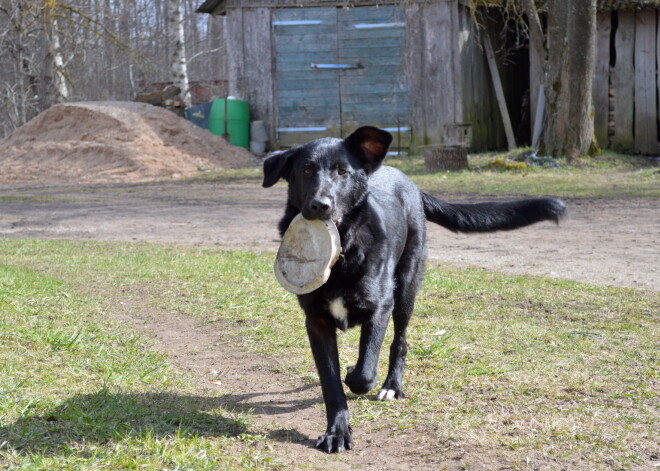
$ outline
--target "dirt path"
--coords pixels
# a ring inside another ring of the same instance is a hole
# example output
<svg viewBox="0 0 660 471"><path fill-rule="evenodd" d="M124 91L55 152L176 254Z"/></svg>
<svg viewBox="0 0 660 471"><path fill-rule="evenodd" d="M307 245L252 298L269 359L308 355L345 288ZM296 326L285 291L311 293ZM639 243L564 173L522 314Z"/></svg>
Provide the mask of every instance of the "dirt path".
<svg viewBox="0 0 660 471"><path fill-rule="evenodd" d="M175 182L137 185L105 185L74 187L0 187L0 236L145 241L220 247L225 249L276 250L278 245L277 222L281 215L286 193L285 186L279 185L267 190L255 185L238 185ZM660 266L660 207L655 199L583 199L568 199L570 217L559 226L543 223L518 231L478 235L456 235L435 225L429 224L428 257L431 263L449 262L458 266L472 265L505 272L541 275L605 285L657 289L658 270ZM454 202L479 201L485 198L437 193L439 197Z"/></svg>
<svg viewBox="0 0 660 471"><path fill-rule="evenodd" d="M176 365L191 372L219 403L250 412L252 430L273 438L273 449L264 451L294 469L338 469L397 470L497 468L507 465L500 458L483 455L482 450L465 450L424 439L433 433L416 430L392 432L386 416L373 422L368 430L361 428L356 435L357 449L342 456L327 456L311 448L312 440L324 429L324 416L319 386L296 376L277 373L277 359L259 357L237 350L231 335L191 319L164 312L152 313L138 305L125 305L118 318L156 339L158 349L168 354ZM276 250L278 243L276 228L287 192L282 185L266 190L254 185L232 185L174 182L133 185L120 184L74 187L0 187L0 237L60 238L158 242L219 247L225 249ZM606 285L655 289L660 259L657 246L660 229L660 213L656 200L638 199L603 200L593 199L569 199L571 217L559 227L543 223L524 230L507 233L469 236L452 234L436 226L429 226L429 262L448 262L459 266L472 265L508 272L542 275ZM477 200L467 195L437 195L451 202ZM531 461L530 468L545 464Z"/></svg>

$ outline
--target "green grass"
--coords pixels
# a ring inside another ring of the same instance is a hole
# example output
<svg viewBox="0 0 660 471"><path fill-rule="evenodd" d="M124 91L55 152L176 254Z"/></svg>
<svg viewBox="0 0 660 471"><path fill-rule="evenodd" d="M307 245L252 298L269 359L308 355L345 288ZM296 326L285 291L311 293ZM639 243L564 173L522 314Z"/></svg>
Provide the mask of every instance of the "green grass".
<svg viewBox="0 0 660 471"><path fill-rule="evenodd" d="M553 195L566 197L660 197L660 169L648 159L606 152L602 156L572 164L562 160L555 160L555 167L527 165L522 171L513 166L507 170L501 165L492 165L497 160L516 163L525 155L525 150L518 150L510 153L490 153L469 155L469 171L430 173L424 171L423 159L419 157L396 159L389 160L389 164L397 167L409 175L422 190L429 191L464 192L483 194L493 194Z"/></svg>
<svg viewBox="0 0 660 471"><path fill-rule="evenodd" d="M315 382L316 376L304 331L303 318L294 297L279 287L272 276L272 255L159 245L2 239L0 247L0 466L12 469L95 469L99 468L260 469L279 466L268 451L272 439L250 424L250 412L221 408L212 392L198 390L186 375L173 368L164 356L151 352L148 342L107 316L120 300L130 309L190 316L223 330L251 353L278 357L281 371ZM380 404L368 397L351 399L351 411L357 436L374 429L413 434L440 447L449 456L469 449L466 459L487 455L515 469L555 462L572 469L630 469L648 464L650 455L658 451L659 296L654 292L609 288L534 277L505 275L477 270L429 269L409 332L410 352L406 379L407 401ZM354 364L357 351L358 330L340 335L342 365ZM385 372L387 350L383 350L381 377Z"/></svg>
<svg viewBox="0 0 660 471"><path fill-rule="evenodd" d="M660 170L657 163L647 158L618 154L608 151L598 157L570 164L564 160L553 161L556 167L543 166L537 167L531 165L522 170L503 170L504 167L491 165L497 159L516 162L530 150L520 149L512 152L486 153L469 155L469 171L429 173L424 170L423 157L417 156L396 158L388 157L385 163L403 170L423 191L460 192L494 195L552 195L564 197L660 197ZM211 181L231 183L260 183L262 178L261 170L253 168L207 171L194 179L198 181Z"/></svg>
<svg viewBox="0 0 660 471"><path fill-rule="evenodd" d="M2 240L0 244L0 342L0 468L5 469L257 469L270 468L269 459L243 441L243 437L250 434L246 414L224 409L211 395L204 395L190 386L189 378L170 366L166 356L152 352L147 341L107 317L109 306L81 292L80 282L93 282L89 266L80 272L59 257L69 258L72 250L84 248L60 244L11 242ZM54 270L33 269L24 257L38 263L62 265L75 272L67 275L45 273ZM124 257L118 247L107 248L106 258L117 262ZM117 286L107 286L110 293Z"/></svg>

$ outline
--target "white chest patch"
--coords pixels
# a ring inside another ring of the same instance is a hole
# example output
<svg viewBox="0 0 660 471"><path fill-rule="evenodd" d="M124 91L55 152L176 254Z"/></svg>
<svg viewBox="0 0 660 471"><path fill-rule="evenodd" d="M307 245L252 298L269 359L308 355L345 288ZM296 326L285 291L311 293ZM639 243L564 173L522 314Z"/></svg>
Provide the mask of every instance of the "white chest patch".
<svg viewBox="0 0 660 471"><path fill-rule="evenodd" d="M343 321L347 318L348 312L344 304L344 299L341 297L335 299L330 302L328 307L331 314L335 319L339 321Z"/></svg>

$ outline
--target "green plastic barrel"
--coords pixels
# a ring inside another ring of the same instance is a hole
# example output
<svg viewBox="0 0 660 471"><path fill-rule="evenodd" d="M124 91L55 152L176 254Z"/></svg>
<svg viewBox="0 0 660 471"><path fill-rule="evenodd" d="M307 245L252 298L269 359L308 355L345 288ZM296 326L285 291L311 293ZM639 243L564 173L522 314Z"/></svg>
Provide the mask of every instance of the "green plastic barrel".
<svg viewBox="0 0 660 471"><path fill-rule="evenodd" d="M229 136L229 142L234 145L249 148L249 137L250 121L248 104L245 100L231 99L227 99L225 105L225 99L214 99L209 116L209 130L214 134L222 136L226 132ZM225 107L226 109L227 118L226 129L225 127Z"/></svg>

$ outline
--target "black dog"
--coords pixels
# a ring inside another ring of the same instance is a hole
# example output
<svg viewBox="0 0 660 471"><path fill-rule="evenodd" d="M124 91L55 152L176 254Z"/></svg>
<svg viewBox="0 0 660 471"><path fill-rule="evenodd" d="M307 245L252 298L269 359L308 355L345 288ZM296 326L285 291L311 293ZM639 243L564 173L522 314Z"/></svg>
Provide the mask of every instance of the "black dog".
<svg viewBox="0 0 660 471"><path fill-rule="evenodd" d="M316 446L328 452L340 452L353 447L346 397L341 383L336 330L361 325L359 358L355 367L350 367L344 381L355 394L367 394L376 384L378 357L391 314L394 322L394 337L390 350L388 375L377 396L380 401L403 397L403 375L407 350L406 332L422 275L425 252L425 224L427 219L452 231L483 232L514 229L545 220L558 221L567 207L558 199L531 199L514 202L455 205L441 201L421 192L405 175L393 168L381 165L392 139L390 133L374 127L361 127L346 139L324 138L268 157L264 163L264 187L271 187L282 177L288 182L288 199L284 216L278 225L282 235L299 212L307 219L333 220L340 234L343 256L333 267L329 280L314 292L297 297L306 315L306 326L324 397L328 424L326 432L318 438Z"/></svg>

